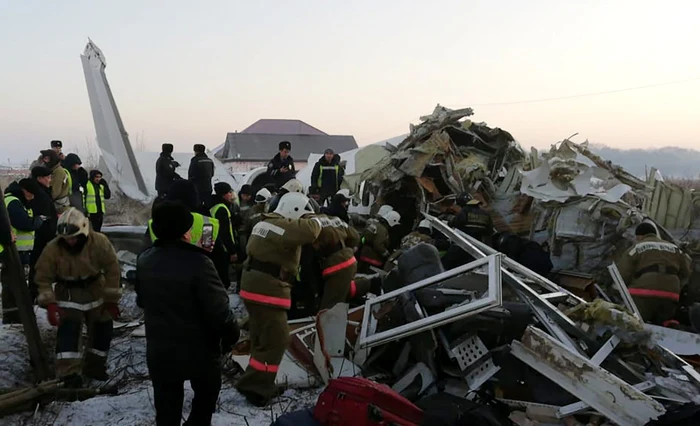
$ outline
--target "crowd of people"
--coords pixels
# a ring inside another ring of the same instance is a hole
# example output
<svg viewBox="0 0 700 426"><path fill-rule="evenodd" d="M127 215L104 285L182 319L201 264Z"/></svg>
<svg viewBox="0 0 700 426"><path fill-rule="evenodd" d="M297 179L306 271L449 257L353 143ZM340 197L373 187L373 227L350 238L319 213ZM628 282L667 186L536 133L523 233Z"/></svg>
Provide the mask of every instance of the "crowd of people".
<svg viewBox="0 0 700 426"><path fill-rule="evenodd" d="M195 395L187 424L210 424L221 385L221 356L230 353L240 336L239 322L230 307L227 292L233 281L249 315L245 323L250 341L250 362L235 387L251 403L262 408L280 393L274 382L290 340L287 320L328 310L339 303L360 303L368 293L382 293L382 270L404 252L423 243L434 247L445 270L473 261L470 255L432 228L430 221L420 220L408 232L398 232L403 219L400 209L384 203L362 224L354 222L349 212L351 193L341 187L343 173L338 156L329 148L314 167L310 188L305 188L296 178L290 143L284 140L267 168L269 184L258 188L244 184L236 194L227 182L213 184L214 162L206 155L204 145L195 145L187 180L179 177L172 145L165 144L156 165L156 198L148 224L147 245L139 256L134 280L138 305L144 309L147 345L147 362L153 385L158 425L180 424L183 401L183 383L189 380ZM84 171L76 154L62 155L60 141L53 141L51 150L42 151L30 176L7 187L5 199L14 241L23 263L30 268L29 284L39 305L46 307L50 323L59 327L56 348L57 375L79 385L84 377L99 380L108 379L106 362L112 334L112 322L119 317L120 271L114 248L100 231L110 191L99 170ZM689 276L689 263L678 247L657 237L654 226L644 223L637 228L638 241L619 262L620 270L645 321L672 326L682 282ZM511 233L496 233L491 216L479 199L466 192L456 196L447 224L502 252L545 277L553 267L546 247ZM16 308L9 292L3 291L3 323L17 321ZM81 344L82 325L87 324L88 340Z"/></svg>

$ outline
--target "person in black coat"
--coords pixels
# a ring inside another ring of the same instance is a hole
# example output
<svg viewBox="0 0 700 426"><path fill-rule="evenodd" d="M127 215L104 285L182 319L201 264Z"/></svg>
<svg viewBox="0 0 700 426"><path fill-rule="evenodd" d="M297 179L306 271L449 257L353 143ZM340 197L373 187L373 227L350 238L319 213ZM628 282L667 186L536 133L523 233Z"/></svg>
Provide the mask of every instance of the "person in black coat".
<svg viewBox="0 0 700 426"><path fill-rule="evenodd" d="M287 141L283 141L279 143L279 152L271 160L268 164L267 169L268 176L274 184L277 190L283 186L288 181L293 178L295 178L296 172L294 161L290 154L291 148L291 143Z"/></svg>
<svg viewBox="0 0 700 426"><path fill-rule="evenodd" d="M188 209L180 203L164 201L158 205L153 213L153 230L158 238L153 247L141 254L137 261L135 287L138 305L144 309L147 349L147 364L153 385L157 425L179 425L182 414L185 381L189 381L194 392L193 406L185 425L209 425L215 408L221 386L221 355L230 352L239 338L239 330L227 296L213 264L203 251L189 242L193 219Z"/></svg>
<svg viewBox="0 0 700 426"><path fill-rule="evenodd" d="M215 194L212 207L210 211L213 218L219 220L219 231L217 241L220 241L224 250L216 250L216 256L212 258L219 274L221 281L227 289L230 286L229 267L238 260L240 251L236 241L237 231L240 216L238 208L234 205L233 200L234 195L232 187L227 182L220 182L215 185Z"/></svg>
<svg viewBox="0 0 700 426"><path fill-rule="evenodd" d="M88 179L88 173L82 166L82 162L79 156L73 153L69 153L62 162L62 167L70 173L72 184L69 197L70 205L84 212L84 192Z"/></svg>
<svg viewBox="0 0 700 426"><path fill-rule="evenodd" d="M324 205L328 199L338 192L343 181L344 169L340 165L340 156L334 153L332 149L329 148L325 150L324 155L316 163L312 171L311 180L311 186L315 187L320 197L319 204Z"/></svg>
<svg viewBox="0 0 700 426"><path fill-rule="evenodd" d="M26 178L16 182L12 182L7 188L5 192L5 202L9 220L13 229L23 232L36 232L42 225L46 217L34 214L31 205L35 195L41 191L39 185L32 179ZM27 251L19 242L17 246L22 264L26 265L30 265L31 252L33 249L33 240L31 245ZM14 197L17 200L9 201L10 197Z"/></svg>
<svg viewBox="0 0 700 426"><path fill-rule="evenodd" d="M213 161L206 154L206 150L205 145L197 144L193 146L195 156L191 160L188 173L188 180L194 183L197 189L200 200L206 208L211 207L212 195L212 181L214 174L215 167Z"/></svg>
<svg viewBox="0 0 700 426"><path fill-rule="evenodd" d="M39 257L48 243L56 236L56 232L58 216L55 205L51 197L51 171L44 166L33 167L31 173L32 179L40 186L31 203L34 215L47 218L43 222L41 227L35 231L34 247L31 254L30 260L29 288L34 300L38 294L38 290L34 281L34 277L35 271L34 267Z"/></svg>
<svg viewBox="0 0 700 426"><path fill-rule="evenodd" d="M321 212L327 215L337 217L344 221L346 224L351 225L349 216L348 211L350 200L342 192L336 194L332 197L330 205L327 207L322 207Z"/></svg>
<svg viewBox="0 0 700 426"><path fill-rule="evenodd" d="M173 159L172 154L174 149L172 144L162 144L162 151L156 163L156 176L155 187L159 198L164 198L172 182L182 178L175 172L176 168L181 167L179 163Z"/></svg>

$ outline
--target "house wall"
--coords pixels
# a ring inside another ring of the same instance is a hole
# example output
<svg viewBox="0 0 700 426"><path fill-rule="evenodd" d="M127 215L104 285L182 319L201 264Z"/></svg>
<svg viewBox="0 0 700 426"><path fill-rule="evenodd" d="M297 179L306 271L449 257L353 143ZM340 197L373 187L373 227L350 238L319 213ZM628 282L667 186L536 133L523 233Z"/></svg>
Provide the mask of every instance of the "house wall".
<svg viewBox="0 0 700 426"><path fill-rule="evenodd" d="M233 160L224 163L230 173L244 173L256 168L261 167L265 167L267 164L267 162L241 161ZM298 171L306 167L307 163L306 161L295 161L295 166Z"/></svg>

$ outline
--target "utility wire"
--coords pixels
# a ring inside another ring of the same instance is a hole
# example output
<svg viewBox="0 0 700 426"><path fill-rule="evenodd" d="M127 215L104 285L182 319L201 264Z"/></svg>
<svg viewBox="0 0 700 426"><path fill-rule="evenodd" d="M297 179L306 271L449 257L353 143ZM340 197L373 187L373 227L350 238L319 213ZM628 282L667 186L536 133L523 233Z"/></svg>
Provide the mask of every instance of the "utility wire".
<svg viewBox="0 0 700 426"><path fill-rule="evenodd" d="M685 83L695 81L699 81L700 77L687 79L641 86L597 92L564 96L558 97L536 99L506 102L480 103L474 104L470 104L471 107L482 106L487 106L510 105L532 103L562 100L584 97L589 97L610 94L643 89L651 88L669 85Z"/></svg>

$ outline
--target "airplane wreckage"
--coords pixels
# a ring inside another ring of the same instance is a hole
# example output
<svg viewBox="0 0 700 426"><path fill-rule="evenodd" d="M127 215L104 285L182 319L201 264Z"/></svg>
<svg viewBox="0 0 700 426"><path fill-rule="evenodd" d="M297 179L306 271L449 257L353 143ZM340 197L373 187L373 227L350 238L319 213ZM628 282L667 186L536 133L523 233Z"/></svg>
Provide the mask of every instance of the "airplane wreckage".
<svg viewBox="0 0 700 426"><path fill-rule="evenodd" d="M492 400L509 412L502 424L615 424L625 426L651 425L692 404L700 404L700 376L693 366L700 364L700 335L643 323L613 260L633 243L635 226L643 222L653 223L661 237L679 244L696 261L699 253L692 244L681 240L692 229L697 195L663 180L656 170L644 181L592 153L587 146L565 139L544 153L524 151L509 132L470 120L472 108L453 110L438 106L396 144L377 144L339 155L353 162L344 185L352 192L355 214L374 212L379 205L390 204L402 214L403 235L425 218L448 240L468 253L474 261L450 270L443 270L435 247L421 243L400 255L383 270L382 294L369 296L363 304L340 304L313 317L290 320L291 342L277 374L278 384L293 388L319 387L340 376L362 376L387 385L419 406L424 398L443 393L475 401ZM145 201L148 191L104 76L104 57L91 42L83 58L99 144L113 183L127 196ZM454 197L465 190L483 202L497 230L525 237L547 247L553 267L550 276L544 277L478 240L448 226L445 219L455 213ZM105 226L103 230L118 250L127 287L145 226ZM230 369L246 368L248 346L242 341L226 361ZM696 271L689 281L700 282ZM137 329L133 338L144 337Z"/></svg>

